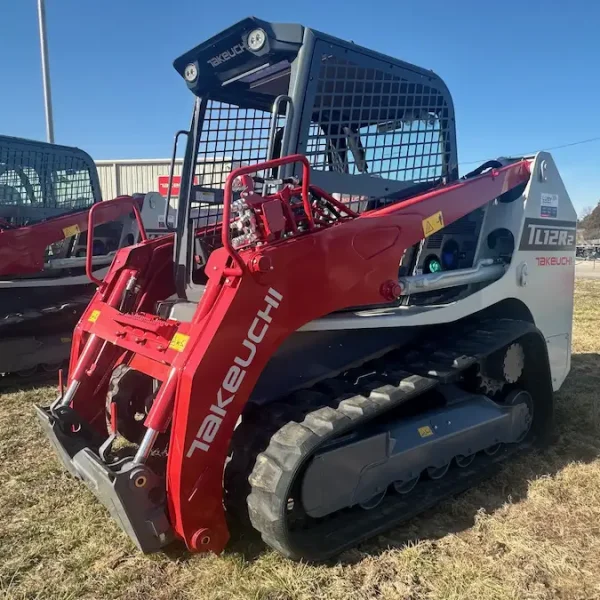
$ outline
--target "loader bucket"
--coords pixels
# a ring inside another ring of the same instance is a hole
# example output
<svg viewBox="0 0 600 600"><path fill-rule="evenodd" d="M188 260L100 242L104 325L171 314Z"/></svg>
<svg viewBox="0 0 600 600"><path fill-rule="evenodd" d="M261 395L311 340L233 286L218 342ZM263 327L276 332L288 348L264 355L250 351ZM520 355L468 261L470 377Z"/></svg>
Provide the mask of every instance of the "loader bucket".
<svg viewBox="0 0 600 600"><path fill-rule="evenodd" d="M165 488L164 479L158 476L147 465L136 465L130 462L125 462L118 468L108 468L101 460L94 450L95 446L83 432L81 436L65 435L62 429L65 421L60 422L46 409L36 406L36 412L44 432L52 444L64 467L74 476L83 481L92 492L107 509L113 518L142 552L153 552L168 544L173 538L173 533L166 516L165 507Z"/></svg>

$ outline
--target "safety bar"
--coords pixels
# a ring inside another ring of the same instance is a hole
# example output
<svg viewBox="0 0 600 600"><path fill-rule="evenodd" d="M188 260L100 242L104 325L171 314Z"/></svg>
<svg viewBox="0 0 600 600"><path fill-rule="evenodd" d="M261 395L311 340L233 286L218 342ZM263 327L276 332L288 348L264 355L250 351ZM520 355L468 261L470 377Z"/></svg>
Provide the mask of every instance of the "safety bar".
<svg viewBox="0 0 600 600"><path fill-rule="evenodd" d="M170 167L165 214L165 224L168 231L173 231L175 228L169 226L169 220L170 204L172 196L172 188L175 168L175 164L179 138L182 135L190 136L190 132L186 130L179 130L176 134L174 140L174 144Z"/></svg>
<svg viewBox="0 0 600 600"><path fill-rule="evenodd" d="M310 175L310 165L308 159L303 155L295 154L252 165L240 167L231 171L225 182L222 227L222 244L237 265L237 269L225 269L224 275L237 276L243 274L244 264L241 258L231 243L229 229L231 217L232 191L233 182L239 177L288 164L301 163L303 172L302 177L301 192L304 209L308 220L309 230L313 231L315 227L309 199Z"/></svg>
<svg viewBox="0 0 600 600"><path fill-rule="evenodd" d="M280 95L275 100L273 104L270 127L267 154L267 160L273 160L274 148L274 143L276 132L277 120L279 116L280 105L284 102L287 103L286 114L285 113L286 122L284 126L284 134L281 145L281 151L285 152L289 135L289 127L287 127L288 123L293 119L294 109L292 98L286 95Z"/></svg>
<svg viewBox="0 0 600 600"><path fill-rule="evenodd" d="M121 208L125 205L130 205L133 211L138 225L140 235L142 242L148 239L142 220L137 201L128 195L110 200L97 203L92 206L89 212L88 217L86 255L86 274L89 279L98 286L102 285L102 281L94 276L92 271L93 261L93 241L94 221L95 213L99 210L110 213L101 223L111 222L126 212Z"/></svg>

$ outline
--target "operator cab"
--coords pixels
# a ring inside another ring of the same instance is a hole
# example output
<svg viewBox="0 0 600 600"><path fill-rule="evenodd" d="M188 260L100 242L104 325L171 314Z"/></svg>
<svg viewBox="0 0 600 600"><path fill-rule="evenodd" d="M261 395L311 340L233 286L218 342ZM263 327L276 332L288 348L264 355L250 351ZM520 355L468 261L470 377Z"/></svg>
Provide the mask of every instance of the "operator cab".
<svg viewBox="0 0 600 600"><path fill-rule="evenodd" d="M88 154L79 149L25 139L6 136L0 136L0 219L4 228L29 225L70 212L89 208L93 204L101 200L100 186L95 165Z"/></svg>
<svg viewBox="0 0 600 600"><path fill-rule="evenodd" d="M16 137L0 136L0 232L33 225L71 213L86 210L101 200L101 190L96 166L91 157L81 149ZM87 232L71 231L67 228L64 232L65 237L49 245L44 251L45 269L30 278L62 276L67 268L62 260L86 256ZM124 235L122 221L98 224L94 230L93 255L106 255L117 250L122 244L121 239ZM5 275L1 281L12 280L14 276Z"/></svg>
<svg viewBox="0 0 600 600"><path fill-rule="evenodd" d="M358 213L381 206L458 178L453 102L443 81L432 72L299 25L271 23L248 17L174 60L174 66L196 97L181 178L175 253L177 296L197 303L203 291L202 267L213 248L220 246L220 230L213 226L221 221L224 181L234 168L296 153L305 155L311 164L311 183L326 190ZM279 172L263 173L264 178L281 178L301 175L288 165Z"/></svg>

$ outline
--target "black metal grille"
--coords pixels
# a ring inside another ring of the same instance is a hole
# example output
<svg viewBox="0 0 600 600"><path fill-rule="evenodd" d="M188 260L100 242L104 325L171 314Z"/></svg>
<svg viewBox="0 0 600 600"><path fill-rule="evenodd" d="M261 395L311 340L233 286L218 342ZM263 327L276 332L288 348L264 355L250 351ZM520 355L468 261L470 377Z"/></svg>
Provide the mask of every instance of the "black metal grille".
<svg viewBox="0 0 600 600"><path fill-rule="evenodd" d="M196 172L199 185L215 188L223 188L227 177L233 168L266 160L267 156L271 115L267 112L250 108L244 108L214 101L210 101L206 111L200 139Z"/></svg>
<svg viewBox="0 0 600 600"><path fill-rule="evenodd" d="M347 60L333 56L323 56L306 152L313 168L351 174L366 173L390 180L417 182L435 181L445 174L447 149L446 145L450 132L449 110L444 97L440 91L431 86L414 82L378 69L359 66Z"/></svg>
<svg viewBox="0 0 600 600"><path fill-rule="evenodd" d="M267 159L271 116L268 112L252 108L246 108L210 100L206 110L201 132L194 185L216 189L223 189L228 175L234 169L240 166L262 162ZM192 199L192 216L194 220L194 228L202 228L221 222L222 204L213 204ZM283 119L276 126L281 127Z"/></svg>
<svg viewBox="0 0 600 600"><path fill-rule="evenodd" d="M40 208L62 209L66 212L89 207L99 196L99 190L95 190L88 162L82 158L64 153L52 153L52 151L25 149L15 149L10 145L0 145L0 206L23 206L31 209Z"/></svg>

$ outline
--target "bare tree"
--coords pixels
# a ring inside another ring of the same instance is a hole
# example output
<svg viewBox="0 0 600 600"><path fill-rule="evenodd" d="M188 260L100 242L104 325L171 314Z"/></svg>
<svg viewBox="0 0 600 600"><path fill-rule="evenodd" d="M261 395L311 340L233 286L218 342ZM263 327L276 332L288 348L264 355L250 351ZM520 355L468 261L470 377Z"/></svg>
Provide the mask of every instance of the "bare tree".
<svg viewBox="0 0 600 600"><path fill-rule="evenodd" d="M584 219L590 215L593 211L595 207L589 206L583 208L580 212L579 219L580 221Z"/></svg>

